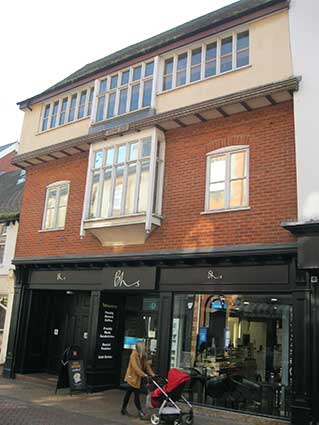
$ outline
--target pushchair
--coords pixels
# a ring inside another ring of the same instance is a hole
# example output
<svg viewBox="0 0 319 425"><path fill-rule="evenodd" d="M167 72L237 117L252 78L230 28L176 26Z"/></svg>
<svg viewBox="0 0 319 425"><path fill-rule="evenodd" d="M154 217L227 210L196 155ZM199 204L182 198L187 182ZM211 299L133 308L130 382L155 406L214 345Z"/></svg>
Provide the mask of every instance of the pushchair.
<svg viewBox="0 0 319 425"><path fill-rule="evenodd" d="M153 408L159 408L158 413L152 414L150 420L153 425L157 425L161 423L176 425L193 425L193 409L191 404L182 394L186 384L190 379L189 375L174 368L169 370L167 379L157 376L152 378L152 382L156 388L151 395L151 401ZM187 406L183 406L183 409L176 403L181 400Z"/></svg>

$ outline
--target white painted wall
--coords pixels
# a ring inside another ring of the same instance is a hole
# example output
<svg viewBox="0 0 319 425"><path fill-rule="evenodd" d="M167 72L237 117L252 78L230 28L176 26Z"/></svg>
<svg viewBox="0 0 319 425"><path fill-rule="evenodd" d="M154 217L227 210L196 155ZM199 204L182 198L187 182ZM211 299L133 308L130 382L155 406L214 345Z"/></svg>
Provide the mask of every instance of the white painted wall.
<svg viewBox="0 0 319 425"><path fill-rule="evenodd" d="M291 0L289 14L293 71L293 75L302 77L299 91L294 94L294 109L296 140L297 191L298 195L298 217L300 221L315 219L319 219L319 109L318 105L319 97L319 0Z"/></svg>

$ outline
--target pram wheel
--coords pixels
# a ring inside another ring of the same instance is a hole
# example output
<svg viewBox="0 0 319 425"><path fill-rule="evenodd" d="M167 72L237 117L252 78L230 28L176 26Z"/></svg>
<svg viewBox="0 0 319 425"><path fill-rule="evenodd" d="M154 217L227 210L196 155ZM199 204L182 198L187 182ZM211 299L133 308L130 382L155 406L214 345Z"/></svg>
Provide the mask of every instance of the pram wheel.
<svg viewBox="0 0 319 425"><path fill-rule="evenodd" d="M182 423L180 419L176 419L175 421L174 419L174 425L182 425Z"/></svg>
<svg viewBox="0 0 319 425"><path fill-rule="evenodd" d="M160 424L160 417L157 415L156 414L152 414L150 420L152 424L152 425L156 425Z"/></svg>
<svg viewBox="0 0 319 425"><path fill-rule="evenodd" d="M190 415L186 415L184 421L185 425L193 425L193 416L191 413Z"/></svg>

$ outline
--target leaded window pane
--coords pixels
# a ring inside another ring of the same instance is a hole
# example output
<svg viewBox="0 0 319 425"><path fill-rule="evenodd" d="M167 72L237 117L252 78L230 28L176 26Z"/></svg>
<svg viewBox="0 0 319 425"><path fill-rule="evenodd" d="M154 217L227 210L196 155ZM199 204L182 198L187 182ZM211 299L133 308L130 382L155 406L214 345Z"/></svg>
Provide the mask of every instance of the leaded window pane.
<svg viewBox="0 0 319 425"><path fill-rule="evenodd" d="M130 108L131 111L136 110L138 109L139 101L140 84L136 84L138 85L133 86L131 91L131 95Z"/></svg>
<svg viewBox="0 0 319 425"><path fill-rule="evenodd" d="M149 184L150 166L150 162L149 160L142 162L141 167L140 186L139 191L138 212L146 212L147 208L148 190Z"/></svg>
<svg viewBox="0 0 319 425"><path fill-rule="evenodd" d="M144 86L143 98L143 102L142 106L144 107L149 106L151 105L152 91L152 87L153 81L152 79L150 80L145 81Z"/></svg>

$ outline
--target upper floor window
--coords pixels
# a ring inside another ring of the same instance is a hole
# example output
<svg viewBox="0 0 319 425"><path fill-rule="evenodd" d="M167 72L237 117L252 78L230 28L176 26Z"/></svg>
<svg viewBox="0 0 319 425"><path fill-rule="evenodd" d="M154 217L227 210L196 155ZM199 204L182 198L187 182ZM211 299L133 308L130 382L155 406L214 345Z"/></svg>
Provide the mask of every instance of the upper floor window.
<svg viewBox="0 0 319 425"><path fill-rule="evenodd" d="M88 87L79 92L71 94L60 99L54 101L45 105L43 110L42 117L41 131L43 131L63 125L85 117L90 116L92 110L92 106L94 87Z"/></svg>
<svg viewBox="0 0 319 425"><path fill-rule="evenodd" d="M2 236L6 236L7 232L7 226L8 228L7 224L3 223L0 223L0 237Z"/></svg>
<svg viewBox="0 0 319 425"><path fill-rule="evenodd" d="M111 118L115 116L124 114L128 112L132 112L142 108L148 107L152 104L153 84L154 60L134 66L100 80L98 94L97 93L96 121L100 121Z"/></svg>
<svg viewBox="0 0 319 425"><path fill-rule="evenodd" d="M243 208L248 206L248 186L249 164L249 151L247 146L234 146L217 150L210 153L207 156L206 189L206 204L205 211L211 211L226 210Z"/></svg>
<svg viewBox="0 0 319 425"><path fill-rule="evenodd" d="M4 259L5 244L6 240L7 229L7 225L4 223L0 223L0 265L3 263Z"/></svg>
<svg viewBox="0 0 319 425"><path fill-rule="evenodd" d="M3 264L4 258L5 243L1 242L0 243L0 265Z"/></svg>
<svg viewBox="0 0 319 425"><path fill-rule="evenodd" d="M87 218L104 218L144 213L151 209L151 213L159 213L160 207L160 200L157 196L157 187L162 179L163 169L163 143L158 143L156 137L152 135L138 139L131 139L124 143L108 144L104 147L94 151L91 167L90 186L90 200ZM151 197L154 202L150 202ZM152 188L152 184L156 186Z"/></svg>
<svg viewBox="0 0 319 425"><path fill-rule="evenodd" d="M45 206L43 220L42 229L44 230L63 229L65 225L67 206L69 191L69 182L57 182L52 184L47 187Z"/></svg>
<svg viewBox="0 0 319 425"><path fill-rule="evenodd" d="M249 30L239 32L235 32L228 36L223 37L219 37L213 42L206 42L196 47L167 58L164 60L162 78L162 91L169 90L193 82L197 81L244 66L249 64Z"/></svg>

